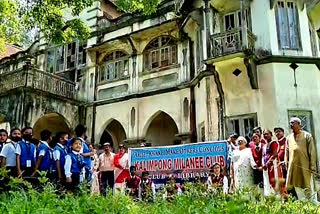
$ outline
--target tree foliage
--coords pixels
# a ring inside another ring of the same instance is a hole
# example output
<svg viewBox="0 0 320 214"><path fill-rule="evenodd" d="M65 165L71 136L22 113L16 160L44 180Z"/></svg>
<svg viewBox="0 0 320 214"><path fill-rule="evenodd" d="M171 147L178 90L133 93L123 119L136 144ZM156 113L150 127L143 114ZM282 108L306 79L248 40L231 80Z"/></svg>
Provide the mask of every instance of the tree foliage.
<svg viewBox="0 0 320 214"><path fill-rule="evenodd" d="M160 0L116 0L115 2L119 8L120 8L125 11L129 12L133 12L138 11L148 15L153 13L156 11L158 4L162 1Z"/></svg>
<svg viewBox="0 0 320 214"><path fill-rule="evenodd" d="M48 43L67 43L76 39L83 40L87 39L90 34L90 29L79 17L80 13L85 9L89 7L93 4L94 0L0 0L0 55L5 49L5 43L14 44L20 44L31 34L35 32L41 32L40 36L45 38ZM112 0L122 11L131 12L138 11L144 14L149 14L154 13L161 0Z"/></svg>
<svg viewBox="0 0 320 214"><path fill-rule="evenodd" d="M9 0L0 0L0 54L5 51L5 43L17 43L21 42L22 35L21 32L21 23L19 17L19 10L18 5L15 1Z"/></svg>

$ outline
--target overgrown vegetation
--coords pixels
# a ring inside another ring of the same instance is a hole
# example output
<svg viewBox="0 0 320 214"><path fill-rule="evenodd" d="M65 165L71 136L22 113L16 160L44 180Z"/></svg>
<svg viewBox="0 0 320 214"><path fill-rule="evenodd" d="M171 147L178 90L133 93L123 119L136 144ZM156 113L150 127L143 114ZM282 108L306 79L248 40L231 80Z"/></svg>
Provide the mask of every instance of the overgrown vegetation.
<svg viewBox="0 0 320 214"><path fill-rule="evenodd" d="M97 213L126 213L130 214L157 213L161 214L172 213L184 214L191 213L239 213L243 214L250 213L257 213L261 214L266 213L278 214L287 213L320 213L320 208L309 202L296 201L290 199L284 203L282 199L274 197L263 198L256 189L246 190L230 195L208 193L203 190L203 186L190 183L186 183L186 191L180 196L167 201L163 199L161 194L158 194L156 201L152 203L140 202L134 202L130 197L121 195L113 196L111 190L106 197L90 194L86 185L83 185L79 194L75 195L67 194L57 190L53 185L46 183L47 179L40 179L39 183L41 183L45 186L36 190L27 182L16 178L9 181L11 190L0 195L0 213L12 213L16 214L35 213L51 214L56 213L73 213L77 214L84 213L92 214Z"/></svg>

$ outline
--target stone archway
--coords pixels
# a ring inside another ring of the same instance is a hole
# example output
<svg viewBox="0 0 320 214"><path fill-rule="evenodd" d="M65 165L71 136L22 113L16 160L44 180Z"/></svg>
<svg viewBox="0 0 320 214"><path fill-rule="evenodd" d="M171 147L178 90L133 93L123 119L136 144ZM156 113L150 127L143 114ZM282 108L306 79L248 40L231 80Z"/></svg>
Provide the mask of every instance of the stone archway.
<svg viewBox="0 0 320 214"><path fill-rule="evenodd" d="M178 128L174 120L166 113L161 111L157 113L152 117L146 132L145 139L147 144L151 143L152 146L158 146L173 145L175 142L175 135L179 133Z"/></svg>
<svg viewBox="0 0 320 214"><path fill-rule="evenodd" d="M61 115L57 113L50 113L43 116L36 121L33 127L33 135L38 139L40 139L40 132L46 129L50 131L54 134L58 133L59 132L64 132L71 133L70 127L69 124L65 118Z"/></svg>
<svg viewBox="0 0 320 214"><path fill-rule="evenodd" d="M115 152L118 150L119 144L123 143L126 138L127 138L126 135L125 130L121 124L121 123L114 119L112 119L108 124L102 134L100 140L100 145L102 146L104 143L109 142L113 148L114 153Z"/></svg>

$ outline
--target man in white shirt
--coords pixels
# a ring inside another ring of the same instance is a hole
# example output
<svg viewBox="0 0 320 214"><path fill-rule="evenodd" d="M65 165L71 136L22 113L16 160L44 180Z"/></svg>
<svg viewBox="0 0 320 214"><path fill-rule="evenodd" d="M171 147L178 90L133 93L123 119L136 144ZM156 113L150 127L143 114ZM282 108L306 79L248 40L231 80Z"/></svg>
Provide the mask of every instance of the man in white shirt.
<svg viewBox="0 0 320 214"><path fill-rule="evenodd" d="M7 144L5 144L2 150L0 155L2 158L2 166L5 166L8 171L9 171L8 175L14 177L18 176L17 175L16 162L16 156L15 152L17 145L18 142L21 141L21 133L20 129L16 128L13 128L10 132L10 142L7 142Z"/></svg>
<svg viewBox="0 0 320 214"><path fill-rule="evenodd" d="M111 152L112 149L110 143L109 144L108 142L103 145L104 147L104 153L102 153L99 157L99 171L101 175L101 192L103 195L107 195L106 194L107 187L108 188L112 189L114 185L114 156L115 154Z"/></svg>

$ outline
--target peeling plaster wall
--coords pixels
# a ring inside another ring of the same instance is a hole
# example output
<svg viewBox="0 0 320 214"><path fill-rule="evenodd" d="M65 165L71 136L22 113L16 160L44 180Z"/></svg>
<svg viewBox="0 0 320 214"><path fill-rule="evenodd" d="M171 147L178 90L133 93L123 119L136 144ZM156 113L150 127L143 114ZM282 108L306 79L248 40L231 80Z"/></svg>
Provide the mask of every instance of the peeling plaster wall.
<svg viewBox="0 0 320 214"><path fill-rule="evenodd" d="M23 90L19 90L15 92L17 93L11 92L6 96L0 97L0 113L4 115L7 121L10 122L10 126L12 127L16 126L21 128L25 126L34 126L38 119L39 119L46 114L51 113L57 113L61 115L65 118L70 129L73 129L78 123L83 122L84 117L84 113L82 109L77 104L73 104L56 98L56 97L43 94L34 93L27 91L24 94Z"/></svg>

